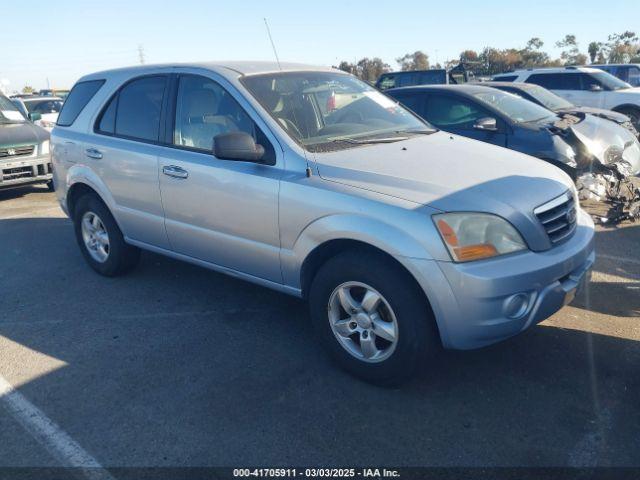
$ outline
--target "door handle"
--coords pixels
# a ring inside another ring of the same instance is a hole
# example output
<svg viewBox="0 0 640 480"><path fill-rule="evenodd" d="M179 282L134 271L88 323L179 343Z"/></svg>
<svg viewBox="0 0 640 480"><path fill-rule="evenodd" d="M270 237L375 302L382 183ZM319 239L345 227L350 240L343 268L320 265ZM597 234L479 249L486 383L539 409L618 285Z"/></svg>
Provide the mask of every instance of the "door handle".
<svg viewBox="0 0 640 480"><path fill-rule="evenodd" d="M98 150L94 148L89 148L85 150L85 152L86 156L93 159L102 159L103 157L103 153Z"/></svg>
<svg viewBox="0 0 640 480"><path fill-rule="evenodd" d="M165 175L175 178L184 179L188 178L188 171L178 166L171 165L169 166L164 166L162 170Z"/></svg>

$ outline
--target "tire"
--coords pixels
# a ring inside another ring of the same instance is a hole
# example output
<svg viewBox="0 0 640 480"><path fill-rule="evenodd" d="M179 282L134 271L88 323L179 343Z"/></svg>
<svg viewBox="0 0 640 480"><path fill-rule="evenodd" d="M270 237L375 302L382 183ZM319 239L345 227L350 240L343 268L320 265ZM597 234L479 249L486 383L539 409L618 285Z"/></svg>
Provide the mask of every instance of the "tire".
<svg viewBox="0 0 640 480"><path fill-rule="evenodd" d="M51 181L46 182L46 186L50 192L54 192L55 191L55 187L53 181L54 180L49 180Z"/></svg>
<svg viewBox="0 0 640 480"><path fill-rule="evenodd" d="M624 107L617 110L616 111L629 117L632 123L636 130L640 130L640 109L631 107Z"/></svg>
<svg viewBox="0 0 640 480"><path fill-rule="evenodd" d="M125 243L122 233L106 205L95 195L89 194L81 197L77 202L73 216L76 239L83 255L88 264L99 274L110 277L121 275L131 270L138 263L141 250ZM83 222L87 222L92 225L83 229ZM85 240L88 234L93 235L92 239ZM89 248L89 244L97 245L95 249Z"/></svg>
<svg viewBox="0 0 640 480"><path fill-rule="evenodd" d="M397 386L413 376L417 368L426 362L427 358L442 349L434 317L423 293L412 277L398 265L380 254L352 250L340 254L330 259L320 268L311 284L309 295L309 306L312 321L323 345L339 365L348 372L366 381L384 386ZM355 316L346 312L339 287L349 292L359 311ZM376 294L381 296L376 312L371 316L363 305L368 291L374 299ZM361 343L363 339L370 344L373 333L375 348L383 353L370 358ZM388 340L394 337L389 332L395 330L395 343ZM348 318L350 323L346 327L342 318ZM368 337L364 337L364 329L369 331ZM367 329L373 318L378 319ZM368 316L369 320L361 316L361 312ZM356 330L349 336L355 325Z"/></svg>

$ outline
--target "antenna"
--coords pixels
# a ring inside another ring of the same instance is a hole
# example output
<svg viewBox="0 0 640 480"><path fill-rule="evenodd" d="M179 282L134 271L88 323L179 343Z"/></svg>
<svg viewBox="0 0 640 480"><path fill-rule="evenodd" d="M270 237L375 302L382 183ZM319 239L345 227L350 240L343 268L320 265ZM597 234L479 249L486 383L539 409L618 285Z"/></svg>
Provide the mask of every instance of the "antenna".
<svg viewBox="0 0 640 480"><path fill-rule="evenodd" d="M266 18L263 18L270 41L278 66L278 67L281 71L282 69L275 45L272 37L268 23Z"/></svg>
<svg viewBox="0 0 640 480"><path fill-rule="evenodd" d="M145 63L145 59L144 48L142 44L139 44L138 46L138 50L139 62L141 65Z"/></svg>

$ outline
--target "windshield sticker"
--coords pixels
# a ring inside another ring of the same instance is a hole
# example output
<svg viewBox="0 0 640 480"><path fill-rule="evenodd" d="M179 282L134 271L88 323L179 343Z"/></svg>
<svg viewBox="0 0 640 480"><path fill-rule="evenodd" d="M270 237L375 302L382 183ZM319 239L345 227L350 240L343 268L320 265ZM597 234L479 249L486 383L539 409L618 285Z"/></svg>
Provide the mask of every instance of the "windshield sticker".
<svg viewBox="0 0 640 480"><path fill-rule="evenodd" d="M18 111L8 110L2 110L1 112L4 117L9 120L14 121L19 121L24 120L24 118Z"/></svg>

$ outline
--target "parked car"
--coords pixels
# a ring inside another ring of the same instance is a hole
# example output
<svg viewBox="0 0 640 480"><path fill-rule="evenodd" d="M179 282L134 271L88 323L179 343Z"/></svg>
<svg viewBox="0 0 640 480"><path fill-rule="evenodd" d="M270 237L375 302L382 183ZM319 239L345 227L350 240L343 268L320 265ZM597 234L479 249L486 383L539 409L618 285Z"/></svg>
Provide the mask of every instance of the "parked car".
<svg viewBox="0 0 640 480"><path fill-rule="evenodd" d="M28 118L33 119L33 114L38 114L40 118L34 122L49 131L51 131L57 120L61 108L63 104L63 99L51 96L33 96L24 98L12 98L12 100L22 112L26 111Z"/></svg>
<svg viewBox="0 0 640 480"><path fill-rule="evenodd" d="M378 79L375 85L378 90L383 90L408 86L421 85L460 84L469 82L475 79L473 72L467 69L463 64L460 64L451 69L437 69L406 71L402 71L383 73Z"/></svg>
<svg viewBox="0 0 640 480"><path fill-rule="evenodd" d="M611 122L585 114L572 116L560 115L514 94L478 84L459 86L422 86L390 90L386 93L399 101L433 125L446 131L505 147L535 156L556 165L575 178L585 171L592 171L594 160L606 164L622 160L627 161L633 174L640 172L640 145L631 132Z"/></svg>
<svg viewBox="0 0 640 480"><path fill-rule="evenodd" d="M483 83L483 86L495 88L518 95L525 99L533 102L558 114L570 114L572 115L584 113L608 120L612 121L625 128L638 138L640 134L627 116L614 111L596 108L578 106L540 86L533 84L491 81Z"/></svg>
<svg viewBox="0 0 640 480"><path fill-rule="evenodd" d="M570 175L576 182L580 198L606 202L611 207L606 215L597 217L602 223L613 223L629 219L640 219L640 192L631 179L640 172L640 144L632 133L612 122L585 114L559 115L519 96L492 88L478 85L463 86L414 87L392 90L386 92L437 127L449 132L505 147L535 156L560 168Z"/></svg>
<svg viewBox="0 0 640 480"><path fill-rule="evenodd" d="M581 106L592 107L616 111L629 117L637 130L640 130L640 88L633 88L628 84L608 73L595 68L579 67L564 67L562 68L550 68L521 70L508 74L495 76L494 81L510 81L508 79L514 77L511 81L537 84L568 100L572 103Z"/></svg>
<svg viewBox="0 0 640 480"><path fill-rule="evenodd" d="M54 172L59 203L74 222L77 243L88 264L103 276L120 275L135 266L141 248L216 270L307 300L320 341L345 369L372 382L394 383L406 378L440 346L457 349L477 348L515 335L543 320L571 301L578 287L585 282L594 259L594 222L577 204L574 184L562 171L526 155L438 131L378 91L345 72L296 64L261 62L147 66L106 71L85 76L73 87L52 133ZM357 99L323 114L317 98L322 91L356 95Z"/></svg>
<svg viewBox="0 0 640 480"><path fill-rule="evenodd" d="M640 64L592 64L590 67L602 70L611 74L634 87L640 87Z"/></svg>
<svg viewBox="0 0 640 480"><path fill-rule="evenodd" d="M45 183L53 189L50 157L49 152L49 132L27 120L11 101L0 93L0 189L35 183Z"/></svg>

